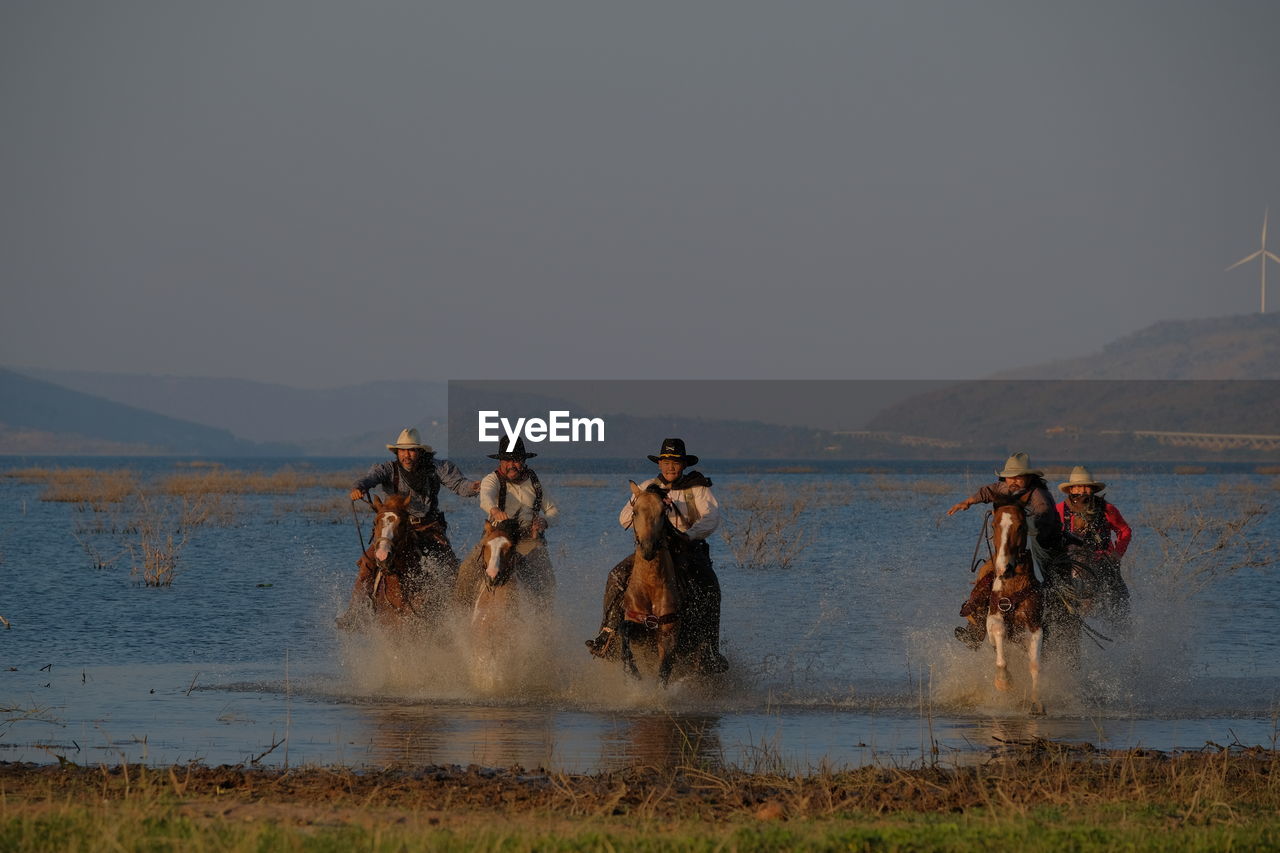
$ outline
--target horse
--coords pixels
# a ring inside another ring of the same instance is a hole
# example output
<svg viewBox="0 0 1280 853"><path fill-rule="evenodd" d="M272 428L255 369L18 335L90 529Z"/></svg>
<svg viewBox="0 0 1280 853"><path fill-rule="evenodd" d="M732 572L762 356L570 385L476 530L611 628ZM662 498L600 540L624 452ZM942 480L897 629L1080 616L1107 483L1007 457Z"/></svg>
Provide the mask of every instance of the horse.
<svg viewBox="0 0 1280 853"><path fill-rule="evenodd" d="M656 647L658 680L664 688L668 684L680 635L679 618L681 601L673 559L666 543L666 508L661 490L642 490L634 481L630 481L634 511L632 525L636 544L632 569L623 597L624 619L621 628L621 656L626 671L636 679L640 675L632 648L633 643Z"/></svg>
<svg viewBox="0 0 1280 853"><path fill-rule="evenodd" d="M992 556L989 561L993 580L985 615L987 638L995 649L996 663L995 687L1001 691L1008 691L1011 685L1005 657L1005 642L1023 640L1027 649L1031 685L1030 694L1032 715L1042 715L1045 711L1039 699L1039 660L1043 629L1043 598L1040 585L1035 576L1030 552L1027 547L1027 524L1022 507L1015 505L1003 505L993 509Z"/></svg>
<svg viewBox="0 0 1280 853"><path fill-rule="evenodd" d="M353 588L350 607L338 621L338 626L347 629L360 627L370 613L385 627L397 628L424 618L429 609L428 591L421 575L419 543L409 516L409 495L391 495L382 500L373 496L371 501L375 512L371 543L358 561L359 573Z"/></svg>
<svg viewBox="0 0 1280 853"><path fill-rule="evenodd" d="M485 569L478 584L471 610L470 625L477 675L491 686L496 677L499 663L509 649L520 607L521 589L516 564L520 557L515 547L519 541L520 530L515 518L496 523L486 520L480 546Z"/></svg>

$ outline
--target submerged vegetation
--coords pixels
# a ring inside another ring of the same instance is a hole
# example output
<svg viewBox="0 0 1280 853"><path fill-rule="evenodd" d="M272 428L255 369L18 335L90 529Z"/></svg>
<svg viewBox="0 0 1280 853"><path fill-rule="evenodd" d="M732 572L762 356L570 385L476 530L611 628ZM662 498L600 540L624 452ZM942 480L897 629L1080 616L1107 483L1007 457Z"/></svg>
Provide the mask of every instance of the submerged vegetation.
<svg viewBox="0 0 1280 853"><path fill-rule="evenodd" d="M350 473L306 471L288 467L266 472L227 469L217 462L177 462L181 470L144 482L132 469L50 468L26 468L7 471L4 476L43 487L39 496L41 501L75 504L71 531L94 569L107 569L129 556L130 571L149 587L171 586L180 570L180 556L196 532L202 528L234 525L239 511L236 495L263 494L291 496L313 489L345 489L352 479ZM321 503L313 501L303 509L309 516L337 520L350 502L335 499Z"/></svg>

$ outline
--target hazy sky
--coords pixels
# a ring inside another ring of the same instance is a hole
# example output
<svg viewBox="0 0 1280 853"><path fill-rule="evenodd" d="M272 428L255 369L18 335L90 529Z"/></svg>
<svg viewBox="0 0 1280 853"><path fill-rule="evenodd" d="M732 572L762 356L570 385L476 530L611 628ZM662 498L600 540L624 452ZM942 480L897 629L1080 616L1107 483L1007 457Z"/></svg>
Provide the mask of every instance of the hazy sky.
<svg viewBox="0 0 1280 853"><path fill-rule="evenodd" d="M1257 247L1264 206L1273 206L1272 250L1280 250L1280 2L902 2L445 2L9 0L0 5L0 364L245 378L321 387L381 378L959 378L1084 353L1157 320L1249 313L1258 310L1258 268L1222 270ZM1280 311L1280 269L1274 270L1269 308Z"/></svg>

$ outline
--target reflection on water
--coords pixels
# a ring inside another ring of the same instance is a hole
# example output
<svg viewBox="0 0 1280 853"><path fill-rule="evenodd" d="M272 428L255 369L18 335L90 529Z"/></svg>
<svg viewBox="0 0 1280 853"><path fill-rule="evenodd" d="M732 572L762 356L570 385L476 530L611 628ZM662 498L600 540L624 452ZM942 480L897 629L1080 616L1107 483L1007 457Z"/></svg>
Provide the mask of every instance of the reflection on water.
<svg viewBox="0 0 1280 853"><path fill-rule="evenodd" d="M607 489L559 488L562 521L553 532L558 588L555 612L535 614L496 688L477 690L464 634L398 645L341 636L332 626L354 578L355 538L350 523L319 523L288 508L327 495L244 495L236 525L199 532L182 556L181 573L172 589L140 588L124 566L94 570L74 534L74 506L39 501L39 486L0 477L0 551L10 578L2 613L14 626L0 637L0 750L6 760L179 761L384 765L475 764L584 772L642 764L801 769L878 762L979 761L1004 745L1042 738L1108 747L1197 748L1207 741L1273 744L1280 698L1280 573L1243 571L1219 577L1193 597L1158 574L1160 552L1142 517L1170 495L1198 489L1212 498L1244 486L1271 500L1272 481L1253 475L1179 477L1157 474L1107 476L1109 486L1137 531L1125 568L1135 600L1134 636L1103 651L1086 646L1082 673L1046 659L1042 689L1049 716L1030 720L1023 705L1027 670L1015 651L1010 694L993 689L991 650L970 652L950 637L968 582L975 526L943 515L955 498L973 491L974 477L932 474L944 489L913 488L920 474L862 474L845 471L770 476L813 494L807 517L823 533L786 571L732 566L723 543L713 545L724 594L724 633L734 676L710 693L682 683L664 692L589 657L581 642L595 633L603 575L632 546L615 521L620 498ZM456 550L467 551L479 528L476 508L446 495ZM880 535L904 512L921 521L907 538ZM1252 528L1259 539L1280 540L1277 513ZM717 483L752 482L752 475L726 474Z"/></svg>

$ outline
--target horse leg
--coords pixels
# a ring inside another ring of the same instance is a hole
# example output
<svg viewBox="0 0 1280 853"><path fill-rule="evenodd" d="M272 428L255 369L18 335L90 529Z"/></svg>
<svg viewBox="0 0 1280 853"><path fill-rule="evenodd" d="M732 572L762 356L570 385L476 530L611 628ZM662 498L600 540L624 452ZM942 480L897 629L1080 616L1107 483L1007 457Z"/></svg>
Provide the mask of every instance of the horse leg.
<svg viewBox="0 0 1280 853"><path fill-rule="evenodd" d="M1038 627L1027 632L1027 647L1031 685L1030 697L1031 701L1030 712L1033 716L1041 716L1045 714L1045 709L1038 696L1039 669L1039 658L1041 642L1043 631Z"/></svg>
<svg viewBox="0 0 1280 853"><path fill-rule="evenodd" d="M621 656L625 671L634 678L639 679L640 674L635 661L631 646L632 633L635 627L634 623L625 620L620 627L619 633L621 637Z"/></svg>
<svg viewBox="0 0 1280 853"><path fill-rule="evenodd" d="M659 656L658 678L661 685L665 688L668 684L671 672L675 659L675 651L678 637L676 624L671 622L658 626L657 644Z"/></svg>
<svg viewBox="0 0 1280 853"><path fill-rule="evenodd" d="M996 660L996 666L995 687L1001 691L1007 691L1011 685L1005 658L1004 647L1006 636L1005 623L1003 615L998 613L992 613L987 616L986 625L988 638L995 648Z"/></svg>

